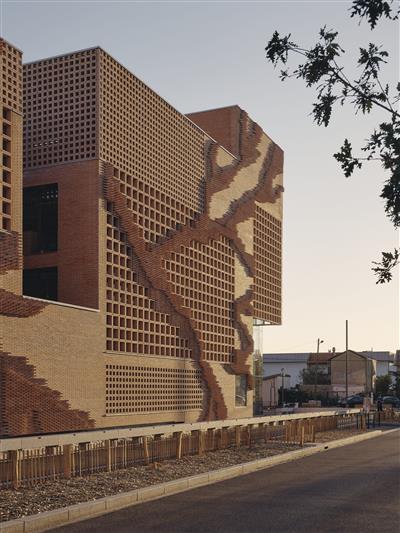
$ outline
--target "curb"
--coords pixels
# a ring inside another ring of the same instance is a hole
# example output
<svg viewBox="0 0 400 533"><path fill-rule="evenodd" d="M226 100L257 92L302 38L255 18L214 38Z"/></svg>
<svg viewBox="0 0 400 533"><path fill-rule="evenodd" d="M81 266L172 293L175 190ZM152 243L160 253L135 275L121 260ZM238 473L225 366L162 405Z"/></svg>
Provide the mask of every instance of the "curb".
<svg viewBox="0 0 400 533"><path fill-rule="evenodd" d="M127 507L171 495L205 485L211 484L282 464L332 449L348 445L391 433L400 430L400 427L388 431L377 430L364 434L319 444L290 452L208 472L127 492L46 512L41 513L23 518L0 523L0 532L13 533L40 533L58 527L91 518Z"/></svg>

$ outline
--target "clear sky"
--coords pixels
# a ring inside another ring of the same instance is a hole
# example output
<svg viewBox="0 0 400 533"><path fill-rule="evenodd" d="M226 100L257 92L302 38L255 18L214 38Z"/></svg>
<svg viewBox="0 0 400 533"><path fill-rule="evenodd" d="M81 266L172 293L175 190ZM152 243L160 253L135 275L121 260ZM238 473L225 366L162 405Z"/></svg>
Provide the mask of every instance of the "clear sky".
<svg viewBox="0 0 400 533"><path fill-rule="evenodd" d="M349 179L344 177L332 156L347 135L359 146L377 122L385 119L378 111L366 119L354 116L350 108L340 109L329 128L317 127L309 115L314 94L295 79L280 83L277 73L265 59L264 48L273 31L291 32L293 40L306 46L313 44L319 28L324 25L339 31L344 48L350 53L345 65L354 73L354 51L370 42L382 43L391 53L390 63L385 72L385 79L393 84L399 79L399 32L397 24L384 22L372 34L366 24L360 25L348 16L349 2L276 1L272 2L153 2L111 1L26 2L2 0L1 5L1 34L24 52L24 60L29 61L97 45L102 47L183 113L234 104L246 110L285 151L283 325L263 328L263 351L315 351L318 336L325 340L324 348L344 349L345 319L349 320L350 348L358 350L395 350L399 348L399 278L387 285L376 285L370 262L379 259L381 250L391 250L399 239L384 213L383 202L379 197L384 177L378 163L373 163Z"/></svg>

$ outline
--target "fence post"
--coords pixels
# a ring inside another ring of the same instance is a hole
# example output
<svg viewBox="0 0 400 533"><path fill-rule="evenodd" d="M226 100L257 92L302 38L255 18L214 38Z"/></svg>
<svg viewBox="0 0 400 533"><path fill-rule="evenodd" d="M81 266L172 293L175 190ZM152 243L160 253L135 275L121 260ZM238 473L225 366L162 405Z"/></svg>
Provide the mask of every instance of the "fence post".
<svg viewBox="0 0 400 533"><path fill-rule="evenodd" d="M250 449L252 444L251 441L251 434L252 424L248 424L247 427L247 431L248 445Z"/></svg>
<svg viewBox="0 0 400 533"><path fill-rule="evenodd" d="M218 428L220 429L216 430L217 432L216 437L217 435L217 448L218 450L223 449L223 428Z"/></svg>
<svg viewBox="0 0 400 533"><path fill-rule="evenodd" d="M20 458L20 454L19 450L11 450L10 452L9 450L9 455L11 462L11 474L12 488L14 489L18 489L20 485L20 464L19 466Z"/></svg>
<svg viewBox="0 0 400 533"><path fill-rule="evenodd" d="M207 436L208 450L210 451L214 451L215 449L215 433L214 428L208 428L207 431L208 438Z"/></svg>
<svg viewBox="0 0 400 533"><path fill-rule="evenodd" d="M304 446L304 442L305 430L303 423L301 426L300 439L300 446L302 447Z"/></svg>
<svg viewBox="0 0 400 533"><path fill-rule="evenodd" d="M182 432L176 432L176 439L177 437L176 446L176 457L177 459L181 459L182 455Z"/></svg>
<svg viewBox="0 0 400 533"><path fill-rule="evenodd" d="M241 431L242 427L240 426L235 426L235 439L236 447L239 448L241 444Z"/></svg>
<svg viewBox="0 0 400 533"><path fill-rule="evenodd" d="M111 453L111 442L109 439L105 441L106 461L106 470L109 472L111 472L112 468Z"/></svg>
<svg viewBox="0 0 400 533"><path fill-rule="evenodd" d="M261 439L265 441L264 434L265 436L264 431L264 424L263 422L258 424L259 429L259 433L260 439L259 439L261 442Z"/></svg>
<svg viewBox="0 0 400 533"><path fill-rule="evenodd" d="M198 437L198 455L201 456L204 454L204 447L205 449L204 442L204 438L205 436L203 431L199 430L197 433Z"/></svg>
<svg viewBox="0 0 400 533"><path fill-rule="evenodd" d="M215 430L215 446L216 450L220 450L222 448L221 444L222 438L222 429L220 428L216 429Z"/></svg>
<svg viewBox="0 0 400 533"><path fill-rule="evenodd" d="M268 429L269 427L269 423L266 423L264 426L264 439L266 444L268 441L269 434Z"/></svg>
<svg viewBox="0 0 400 533"><path fill-rule="evenodd" d="M71 478L72 470L72 459L73 445L71 444L65 444L62 449L63 451L63 456L62 454L63 462L63 474L64 478L68 479Z"/></svg>
<svg viewBox="0 0 400 533"><path fill-rule="evenodd" d="M149 455L148 442L148 438L147 436L143 436L142 438L143 448L143 453L145 464L149 464Z"/></svg>
<svg viewBox="0 0 400 533"><path fill-rule="evenodd" d="M191 433L190 445L189 454L193 452L193 448L195 448L197 452L198 455L202 455L200 453L200 443L201 439L200 434L200 430L192 430ZM194 446L194 442L196 442L196 446Z"/></svg>
<svg viewBox="0 0 400 533"><path fill-rule="evenodd" d="M45 462L46 469L45 474L49 476L51 475L53 480L55 480L56 476L55 459L55 448L52 446L47 446L45 449L46 454L45 458L46 464Z"/></svg>
<svg viewBox="0 0 400 533"><path fill-rule="evenodd" d="M287 444L289 442L289 438L290 424L285 424L284 429L285 429L284 440Z"/></svg>

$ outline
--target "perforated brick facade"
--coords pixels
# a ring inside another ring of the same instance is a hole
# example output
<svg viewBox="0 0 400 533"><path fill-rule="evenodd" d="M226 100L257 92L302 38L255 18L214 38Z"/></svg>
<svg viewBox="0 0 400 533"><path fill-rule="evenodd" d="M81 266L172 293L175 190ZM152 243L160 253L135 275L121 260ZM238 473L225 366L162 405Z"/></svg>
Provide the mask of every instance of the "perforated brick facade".
<svg viewBox="0 0 400 533"><path fill-rule="evenodd" d="M176 411L201 410L203 406L204 391L200 370L184 369L152 368L143 366L125 365L106 365L106 414L122 414L145 413Z"/></svg>
<svg viewBox="0 0 400 533"><path fill-rule="evenodd" d="M0 270L3 274L3 284L7 284L10 291L17 294L21 294L21 285L19 277L14 271L19 268L22 263L21 248L21 194L22 172L21 147L22 135L22 53L13 46L0 38L0 77L1 83L0 106L0 213Z"/></svg>
<svg viewBox="0 0 400 533"><path fill-rule="evenodd" d="M49 186L57 190L58 235L56 248L47 249L44 242L40 254L27 241L37 242L39 230L27 228L24 234L26 243L25 269L35 273L47 268L57 273L57 303L23 297L6 285L0 297L4 323L3 354L0 378L8 384L14 359L14 371L21 375L22 412L25 422L19 427L3 404L0 433L42 432L85 427L196 420L252 415L252 327L255 317L277 325L281 319L281 288L282 150L237 106L183 116L99 47L28 64L24 68L24 187L29 188ZM8 268L18 280L23 275L14 244L8 239ZM247 402L235 398L235 381L246 376ZM51 392L55 418L36 399Z"/></svg>
<svg viewBox="0 0 400 533"><path fill-rule="evenodd" d="M257 318L276 324L281 324L282 285L282 221L266 211L261 207L256 205L255 209L254 226L254 256L255 262L254 311Z"/></svg>
<svg viewBox="0 0 400 533"><path fill-rule="evenodd" d="M98 137L97 133L98 121L98 86L97 82L98 54L97 48L26 64L24 66L23 84L24 88L24 168L28 169L85 159L92 159L98 156Z"/></svg>

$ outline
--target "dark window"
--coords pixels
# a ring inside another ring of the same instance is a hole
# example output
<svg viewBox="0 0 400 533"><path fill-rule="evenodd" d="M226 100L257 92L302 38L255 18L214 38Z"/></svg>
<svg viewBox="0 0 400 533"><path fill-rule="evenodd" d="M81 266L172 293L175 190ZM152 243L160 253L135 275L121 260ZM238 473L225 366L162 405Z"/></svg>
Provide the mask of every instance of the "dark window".
<svg viewBox="0 0 400 533"><path fill-rule="evenodd" d="M30 255L39 253L52 252L57 250L58 231L58 184L50 184L42 186L24 188L23 193L23 223L24 255Z"/></svg>
<svg viewBox="0 0 400 533"><path fill-rule="evenodd" d="M58 296L57 291L58 293L57 267L49 267L51 268L28 269L23 271L23 291L24 295L50 300L57 300Z"/></svg>
<svg viewBox="0 0 400 533"><path fill-rule="evenodd" d="M246 406L247 404L247 375L236 375L235 378L235 405L238 406Z"/></svg>

